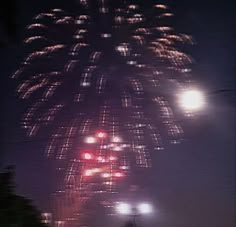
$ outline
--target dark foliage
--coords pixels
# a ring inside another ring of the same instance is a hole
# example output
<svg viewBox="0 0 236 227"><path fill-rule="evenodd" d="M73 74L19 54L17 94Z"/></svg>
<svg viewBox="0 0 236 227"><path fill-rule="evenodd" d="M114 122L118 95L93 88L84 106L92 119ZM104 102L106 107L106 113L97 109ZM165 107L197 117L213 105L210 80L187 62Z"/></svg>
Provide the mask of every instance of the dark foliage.
<svg viewBox="0 0 236 227"><path fill-rule="evenodd" d="M1 36L5 36L5 38L1 37L0 38L0 44L1 46L5 46L8 42L15 42L17 38L18 28L18 22L17 24L18 14L17 1L15 0L9 0L2 2L0 9L0 24L3 30Z"/></svg>
<svg viewBox="0 0 236 227"><path fill-rule="evenodd" d="M41 222L40 212L33 206L30 200L21 196L15 194L14 175L14 170L11 166L4 171L0 173L0 227L46 227Z"/></svg>

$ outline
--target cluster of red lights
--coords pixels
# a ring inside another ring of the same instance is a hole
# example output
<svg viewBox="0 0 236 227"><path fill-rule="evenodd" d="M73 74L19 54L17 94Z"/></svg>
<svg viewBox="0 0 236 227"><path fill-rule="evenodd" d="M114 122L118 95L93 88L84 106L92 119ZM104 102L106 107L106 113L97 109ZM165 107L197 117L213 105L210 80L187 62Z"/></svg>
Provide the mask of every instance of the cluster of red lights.
<svg viewBox="0 0 236 227"><path fill-rule="evenodd" d="M82 154L83 161L84 160L91 162L105 163L109 163L114 162L117 160L117 157L112 155L107 158L107 159L101 156L97 156L97 158L94 154L87 152L86 152ZM94 168L90 169L86 169L84 172L84 176L94 176L96 174L104 171L103 168ZM110 177L117 177L117 178L125 176L124 175L124 174L120 172L116 172L113 174L109 174L109 178ZM108 175L107 173L103 173L103 175L101 175L105 178L108 177Z"/></svg>
<svg viewBox="0 0 236 227"><path fill-rule="evenodd" d="M93 150L84 150L82 153L82 159L87 166L88 163L88 165L92 164L93 168L86 168L83 172L83 176L87 177L91 178L89 177L99 176L103 178L117 178L115 179L124 177L124 173L118 170L115 170L109 171L109 166L116 162L118 159L118 157L112 154L107 157L105 157L99 154L98 156ZM85 143L90 144L95 144L100 141L102 141L108 137L107 133L103 131L99 131L94 135L96 136L90 136L85 139ZM120 143L121 139L118 137L113 137L109 139L109 141L115 143ZM94 168L94 166L98 166L98 168ZM94 165L94 164L98 164L99 165Z"/></svg>
<svg viewBox="0 0 236 227"><path fill-rule="evenodd" d="M91 152L86 152L82 154L82 156L83 160L92 161L96 161L100 163L102 163L113 162L117 160L117 157L113 155L109 156L107 159L101 156L97 156L97 157Z"/></svg>

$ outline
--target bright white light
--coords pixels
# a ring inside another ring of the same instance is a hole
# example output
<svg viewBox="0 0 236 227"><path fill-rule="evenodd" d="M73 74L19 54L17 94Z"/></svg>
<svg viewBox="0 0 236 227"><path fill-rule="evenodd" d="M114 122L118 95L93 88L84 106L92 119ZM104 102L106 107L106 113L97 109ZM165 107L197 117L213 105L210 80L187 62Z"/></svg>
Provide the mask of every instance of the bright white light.
<svg viewBox="0 0 236 227"><path fill-rule="evenodd" d="M112 35L109 33L104 33L100 35L102 36L100 37L105 38L110 38Z"/></svg>
<svg viewBox="0 0 236 227"><path fill-rule="evenodd" d="M51 222L51 215L52 217L51 213L42 213L42 222L46 224L50 224Z"/></svg>
<svg viewBox="0 0 236 227"><path fill-rule="evenodd" d="M116 136L115 136L111 138L111 142L116 143L120 143L122 141L120 137Z"/></svg>
<svg viewBox="0 0 236 227"><path fill-rule="evenodd" d="M139 212L139 213L143 214L147 214L152 212L152 206L150 204L146 203L141 203L143 204L139 204L137 208Z"/></svg>
<svg viewBox="0 0 236 227"><path fill-rule="evenodd" d="M118 177L119 178L124 176L122 173L118 172L116 173L114 173L114 177Z"/></svg>
<svg viewBox="0 0 236 227"><path fill-rule="evenodd" d="M96 138L91 136L89 136L85 138L85 143L90 144L96 143Z"/></svg>
<svg viewBox="0 0 236 227"><path fill-rule="evenodd" d="M83 156L83 158L87 160L91 160L93 158L92 154L88 153L84 153Z"/></svg>
<svg viewBox="0 0 236 227"><path fill-rule="evenodd" d="M123 170L128 170L129 168L129 166L120 166L120 169Z"/></svg>
<svg viewBox="0 0 236 227"><path fill-rule="evenodd" d="M106 133L104 132L98 132L97 135L98 138L102 139L106 137Z"/></svg>
<svg viewBox="0 0 236 227"><path fill-rule="evenodd" d="M108 173L107 173L103 173L102 176L104 178L108 178L112 175Z"/></svg>
<svg viewBox="0 0 236 227"><path fill-rule="evenodd" d="M129 204L125 203L119 203L116 207L116 209L118 213L126 215L131 214L132 210L131 206Z"/></svg>
<svg viewBox="0 0 236 227"><path fill-rule="evenodd" d="M202 92L198 90L187 90L189 91L184 91L179 97L179 101L180 105L184 110L192 112L192 111L196 111L202 109L205 103L205 101L204 96Z"/></svg>
<svg viewBox="0 0 236 227"><path fill-rule="evenodd" d="M88 87L92 84L89 82L81 82L80 86L81 85L83 87Z"/></svg>

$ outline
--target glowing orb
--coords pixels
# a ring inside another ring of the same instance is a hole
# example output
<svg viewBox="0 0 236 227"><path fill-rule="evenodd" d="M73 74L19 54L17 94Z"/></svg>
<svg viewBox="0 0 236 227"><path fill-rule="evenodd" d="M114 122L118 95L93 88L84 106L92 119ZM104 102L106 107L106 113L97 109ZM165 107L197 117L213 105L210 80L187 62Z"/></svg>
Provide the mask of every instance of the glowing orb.
<svg viewBox="0 0 236 227"><path fill-rule="evenodd" d="M187 90L189 91L184 91L179 97L179 103L182 108L186 111L188 112L192 112L195 111L200 110L204 107L205 101L205 100L204 96L202 92L198 90Z"/></svg>
<svg viewBox="0 0 236 227"><path fill-rule="evenodd" d="M97 137L101 139L106 138L106 133L101 131L97 133Z"/></svg>
<svg viewBox="0 0 236 227"><path fill-rule="evenodd" d="M92 154L88 153L84 153L83 156L84 159L89 160L93 159L93 158Z"/></svg>

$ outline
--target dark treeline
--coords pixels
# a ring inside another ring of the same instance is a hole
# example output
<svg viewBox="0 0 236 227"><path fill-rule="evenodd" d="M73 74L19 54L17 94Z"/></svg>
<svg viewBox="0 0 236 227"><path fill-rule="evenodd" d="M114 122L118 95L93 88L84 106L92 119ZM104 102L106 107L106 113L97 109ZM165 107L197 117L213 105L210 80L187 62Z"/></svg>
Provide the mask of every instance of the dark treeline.
<svg viewBox="0 0 236 227"><path fill-rule="evenodd" d="M41 223L41 217L40 213L37 208L33 206L31 200L28 199L22 196L17 195L15 191L14 174L14 167L8 167L0 173L0 227L11 227L13 226L28 227L32 226L37 227L47 227Z"/></svg>

